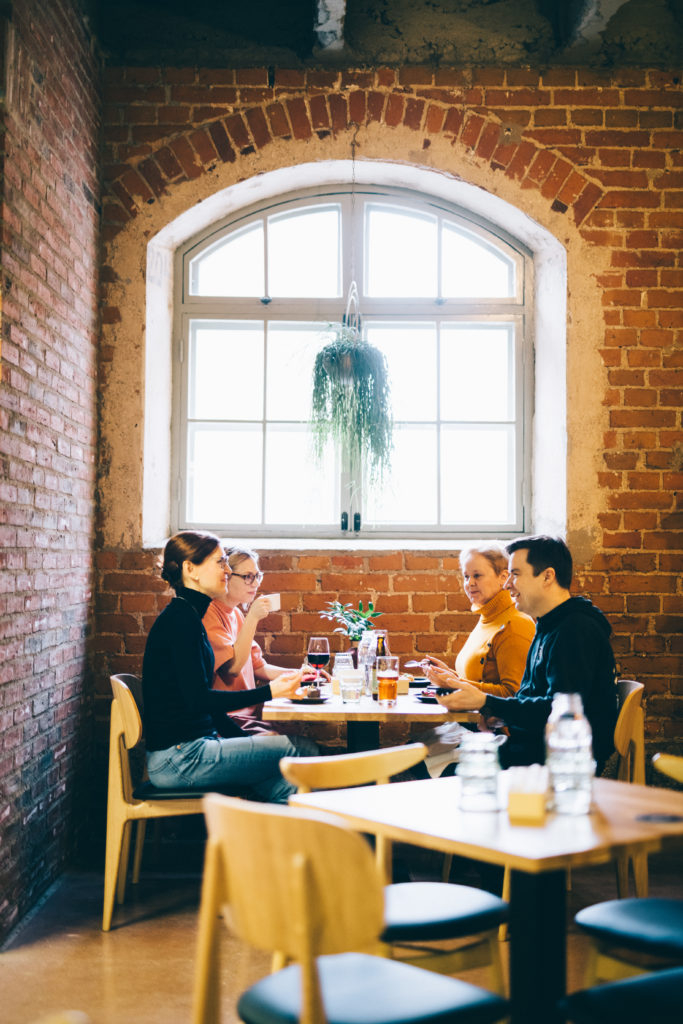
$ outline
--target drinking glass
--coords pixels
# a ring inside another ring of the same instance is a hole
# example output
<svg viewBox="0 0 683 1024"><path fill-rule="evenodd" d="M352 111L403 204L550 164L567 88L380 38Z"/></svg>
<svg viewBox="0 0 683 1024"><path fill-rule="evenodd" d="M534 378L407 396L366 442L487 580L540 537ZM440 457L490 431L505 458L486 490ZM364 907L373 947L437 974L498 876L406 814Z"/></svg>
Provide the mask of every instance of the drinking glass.
<svg viewBox="0 0 683 1024"><path fill-rule="evenodd" d="M338 677L346 670L354 669L353 660L353 655L349 652L342 652L334 654L334 661L333 676Z"/></svg>
<svg viewBox="0 0 683 1024"><path fill-rule="evenodd" d="M364 677L364 693L368 696L372 696L372 667L375 661L376 645L376 634L372 631L364 631L358 644L357 659L359 668L362 668Z"/></svg>
<svg viewBox="0 0 683 1024"><path fill-rule="evenodd" d="M351 668L342 670L339 677L340 685L340 695L343 704L359 704L363 690L363 675L361 670Z"/></svg>
<svg viewBox="0 0 683 1024"><path fill-rule="evenodd" d="M379 705L383 707L395 707L397 700L399 665L399 659L395 656L378 656L376 660L376 668Z"/></svg>
<svg viewBox="0 0 683 1024"><path fill-rule="evenodd" d="M308 644L307 661L316 669L316 675L315 681L318 685L320 681L320 669L328 664L330 657L329 642L326 637L311 637Z"/></svg>

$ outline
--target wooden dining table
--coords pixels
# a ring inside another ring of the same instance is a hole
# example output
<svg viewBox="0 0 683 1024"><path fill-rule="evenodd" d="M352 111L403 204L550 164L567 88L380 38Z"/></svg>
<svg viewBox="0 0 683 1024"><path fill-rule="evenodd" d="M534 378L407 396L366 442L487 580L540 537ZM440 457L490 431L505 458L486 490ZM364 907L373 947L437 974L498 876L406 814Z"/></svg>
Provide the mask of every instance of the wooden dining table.
<svg viewBox="0 0 683 1024"><path fill-rule="evenodd" d="M511 1024L558 1024L564 1019L557 1005L566 989L566 869L605 863L623 853L652 853L674 844L683 847L683 793L596 778L591 814L575 816L550 813L541 827L511 825L506 810L467 813L459 809L460 780L456 777L320 792L290 797L290 804L332 813L360 831L477 860L511 868L510 929L510 990L512 1005Z"/></svg>
<svg viewBox="0 0 683 1024"><path fill-rule="evenodd" d="M329 722L346 723L347 733L347 751L354 752L380 748L380 724L395 722L418 723L427 727L450 721L467 722L479 722L479 712L450 712L437 703L421 703L415 692L398 696L396 707L386 709L370 697L363 696L359 704L343 703L339 694L329 694L322 703L304 703L286 698L279 698L263 704L263 720L277 722Z"/></svg>

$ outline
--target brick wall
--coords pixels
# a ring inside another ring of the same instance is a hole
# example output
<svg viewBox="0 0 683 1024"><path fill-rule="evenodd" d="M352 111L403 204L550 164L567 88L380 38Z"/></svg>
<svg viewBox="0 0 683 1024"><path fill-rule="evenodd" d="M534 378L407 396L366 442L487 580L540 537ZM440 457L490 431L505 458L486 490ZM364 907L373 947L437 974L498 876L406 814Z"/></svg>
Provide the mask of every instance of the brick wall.
<svg viewBox="0 0 683 1024"><path fill-rule="evenodd" d="M236 181L245 173L242 159L266 159L271 148L306 142L318 160L325 144L362 126L391 145L394 128L414 133L410 154L396 151L396 159L414 160L444 140L458 154L514 184L519 208L526 209L531 192L537 206L565 219L591 249L599 250L605 271L595 283L601 296L602 324L596 328L606 385L602 399L608 428L593 437L602 465L593 482L603 510L594 526L593 555L578 566L577 589L594 598L613 624L620 671L647 683L647 733L653 746L683 745L683 680L681 670L681 518L678 493L683 477L681 304L683 225L683 94L680 74L640 69L608 72L565 70L409 68L360 71L173 69L144 68L108 69L105 96L105 191L103 224L107 281L132 270L120 265L117 245L139 215L190 183L234 163ZM397 653L454 652L471 622L457 579L454 554L396 552L388 554L270 553L263 561L269 590L283 591L283 612L270 618L265 650L293 663L302 656L305 636L321 626L316 611L330 598L376 597ZM144 633L164 597L152 577L151 556L136 549L100 551L101 618L96 639L103 657L99 692L106 693L104 674L111 667L138 670ZM117 324L122 313L104 287L104 323ZM104 364L117 357L113 343L104 352Z"/></svg>
<svg viewBox="0 0 683 1024"><path fill-rule="evenodd" d="M0 938L35 902L73 853L90 753L89 701L86 645L91 619L93 516L96 420L98 181L98 71L74 0L13 2L11 19L2 21L5 53L1 167L2 207L2 336L0 399L0 830Z"/></svg>

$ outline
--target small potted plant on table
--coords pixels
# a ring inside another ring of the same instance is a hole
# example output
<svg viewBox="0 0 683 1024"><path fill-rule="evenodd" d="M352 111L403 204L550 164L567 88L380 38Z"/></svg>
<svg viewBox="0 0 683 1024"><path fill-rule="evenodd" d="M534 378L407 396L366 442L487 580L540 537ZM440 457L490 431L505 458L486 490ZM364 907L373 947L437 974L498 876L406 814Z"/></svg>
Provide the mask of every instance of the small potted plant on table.
<svg viewBox="0 0 683 1024"><path fill-rule="evenodd" d="M369 601L366 609L360 600L356 609L351 603L344 603L337 601L328 602L328 609L320 613L322 618L341 623L333 630L347 636L352 644L351 651L356 666L357 645L364 631L373 629L373 620L383 614L375 610L373 602Z"/></svg>

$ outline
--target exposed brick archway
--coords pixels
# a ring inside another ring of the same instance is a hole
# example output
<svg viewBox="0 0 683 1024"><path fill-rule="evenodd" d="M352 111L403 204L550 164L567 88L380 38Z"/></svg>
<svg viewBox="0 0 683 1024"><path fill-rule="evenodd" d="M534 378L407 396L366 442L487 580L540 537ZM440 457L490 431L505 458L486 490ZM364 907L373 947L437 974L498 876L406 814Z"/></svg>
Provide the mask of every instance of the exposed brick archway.
<svg viewBox="0 0 683 1024"><path fill-rule="evenodd" d="M456 103L407 95L394 89L368 90L357 88L347 92L331 91L299 95L238 109L228 115L191 126L148 145L144 153L133 151L127 164L111 166L103 217L106 237L112 239L142 206L152 203L174 187L197 178L220 163L233 164L240 158L257 154L276 141L323 139L376 124L389 129L403 127L415 134L415 149L426 151L438 137L518 183L521 188L537 190L554 213L568 213L578 227L603 196L603 190L564 155L523 137L518 126L490 113Z"/></svg>

